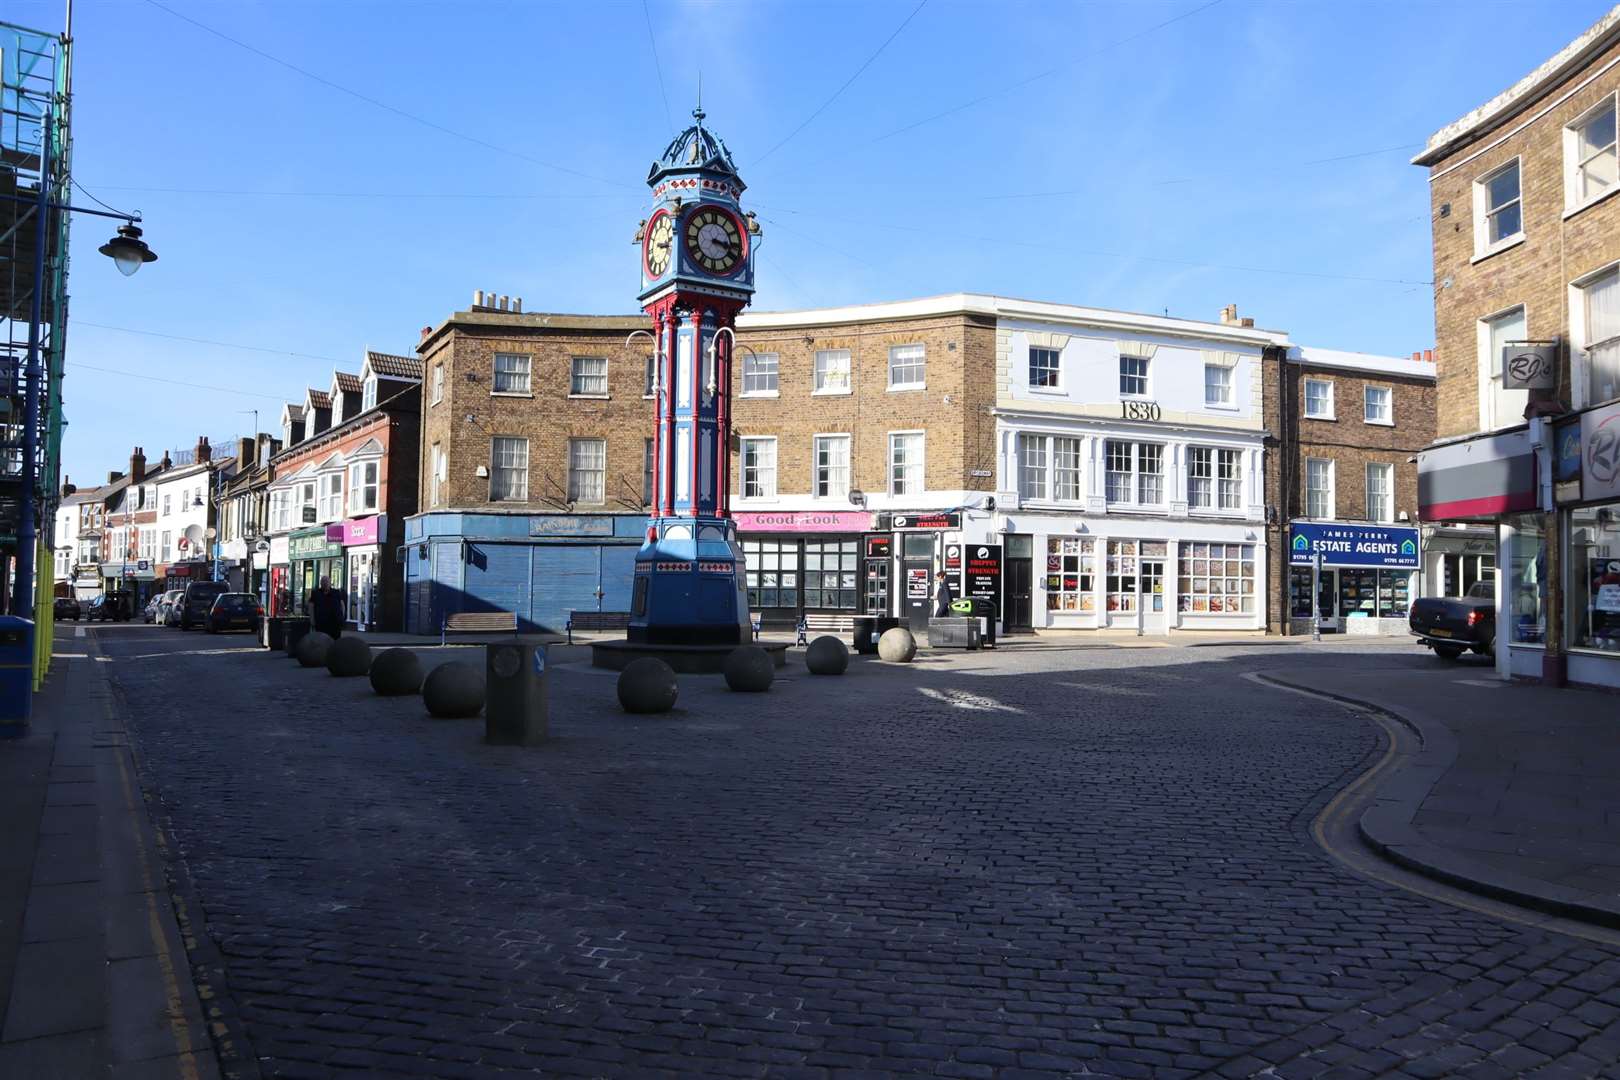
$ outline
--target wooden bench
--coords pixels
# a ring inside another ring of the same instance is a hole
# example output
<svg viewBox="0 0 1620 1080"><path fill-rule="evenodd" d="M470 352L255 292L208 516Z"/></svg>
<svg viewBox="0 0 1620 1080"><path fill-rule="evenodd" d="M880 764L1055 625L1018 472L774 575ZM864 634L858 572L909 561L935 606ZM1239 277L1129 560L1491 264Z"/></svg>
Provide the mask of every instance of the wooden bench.
<svg viewBox="0 0 1620 1080"><path fill-rule="evenodd" d="M627 630L630 617L629 612L609 611L580 611L570 610L568 620L565 628L568 636L568 642L572 645L572 634L576 629L582 632L595 631Z"/></svg>
<svg viewBox="0 0 1620 1080"><path fill-rule="evenodd" d="M517 616L515 612L468 612L448 615L444 620L441 627L441 646L445 644L448 632L487 633L511 632L515 634L517 630Z"/></svg>
<svg viewBox="0 0 1620 1080"><path fill-rule="evenodd" d="M798 624L796 645L808 645L810 633L830 633L836 636L853 635L853 616L811 612L804 615Z"/></svg>

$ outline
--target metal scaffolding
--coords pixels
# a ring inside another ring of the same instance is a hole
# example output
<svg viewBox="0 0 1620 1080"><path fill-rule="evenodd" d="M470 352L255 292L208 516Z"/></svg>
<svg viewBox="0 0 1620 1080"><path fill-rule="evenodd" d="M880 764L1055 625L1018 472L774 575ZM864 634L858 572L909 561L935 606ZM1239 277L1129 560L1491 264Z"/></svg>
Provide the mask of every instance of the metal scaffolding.
<svg viewBox="0 0 1620 1080"><path fill-rule="evenodd" d="M48 662L53 591L50 533L59 486L63 365L66 341L69 214L63 209L69 201L71 161L71 37L0 23L0 312L0 556L6 567L5 610L36 619L43 667ZM12 592L13 566L23 580L32 579L30 563L38 573L30 606Z"/></svg>

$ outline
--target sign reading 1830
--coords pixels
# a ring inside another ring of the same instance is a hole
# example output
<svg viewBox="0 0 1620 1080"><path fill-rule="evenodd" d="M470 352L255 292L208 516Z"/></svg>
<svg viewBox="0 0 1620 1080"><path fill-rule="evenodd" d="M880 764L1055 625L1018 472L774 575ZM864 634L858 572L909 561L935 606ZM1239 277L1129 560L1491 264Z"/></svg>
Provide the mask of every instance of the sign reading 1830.
<svg viewBox="0 0 1620 1080"><path fill-rule="evenodd" d="M1296 523L1291 525L1290 563L1309 566L1316 554L1321 554L1325 565L1333 566L1415 568L1419 567L1419 534L1416 528L1387 526Z"/></svg>

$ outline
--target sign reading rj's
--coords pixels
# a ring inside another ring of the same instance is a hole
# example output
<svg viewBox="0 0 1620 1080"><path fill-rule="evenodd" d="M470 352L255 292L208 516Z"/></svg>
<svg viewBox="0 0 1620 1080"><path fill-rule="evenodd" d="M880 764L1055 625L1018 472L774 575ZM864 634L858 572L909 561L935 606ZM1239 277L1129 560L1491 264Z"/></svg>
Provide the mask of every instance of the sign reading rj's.
<svg viewBox="0 0 1620 1080"><path fill-rule="evenodd" d="M1310 565L1315 555L1320 553L1326 566L1403 568L1416 569L1419 565L1419 533L1416 528L1372 525L1293 523L1290 528L1290 563L1297 565Z"/></svg>

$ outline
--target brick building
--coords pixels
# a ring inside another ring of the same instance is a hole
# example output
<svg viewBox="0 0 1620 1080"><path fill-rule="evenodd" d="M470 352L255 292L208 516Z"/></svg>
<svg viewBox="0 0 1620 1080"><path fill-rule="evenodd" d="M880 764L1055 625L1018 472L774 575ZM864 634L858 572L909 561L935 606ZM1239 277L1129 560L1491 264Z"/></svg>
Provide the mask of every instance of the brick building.
<svg viewBox="0 0 1620 1080"><path fill-rule="evenodd" d="M360 375L338 373L331 392L308 389L302 404L289 404L283 411L284 447L269 460L271 474L267 490L269 588L273 612L303 611L305 600L323 577L345 594L348 624L364 628L397 629L403 622L404 594L397 553L404 539L405 519L417 509L422 414L420 360L369 351Z"/></svg>
<svg viewBox="0 0 1620 1080"><path fill-rule="evenodd" d="M732 509L745 555L750 608L768 625L789 626L804 616L877 612L925 622L934 570L960 575L962 552L983 548L999 562L995 595L1009 629L1080 628L1262 630L1282 619L1284 525L1266 528L1270 372L1262 357L1283 354L1335 386L1356 424L1309 421L1317 451L1364 479L1373 456L1388 457L1388 517L1415 516L1415 474L1408 458L1431 439L1432 366L1422 361L1292 350L1284 333L1256 329L1232 310L1213 323L965 294L809 311L744 313L733 377ZM407 627L434 633L446 615L463 610L514 610L526 626L561 626L571 610L625 610L636 551L647 530L653 401L645 318L527 313L478 302L423 332L422 511L407 525ZM1342 480L1343 499L1324 519L1343 523L1366 518L1365 492ZM1361 422L1366 384L1396 422Z"/></svg>
<svg viewBox="0 0 1620 1080"><path fill-rule="evenodd" d="M1496 535L1499 580L1496 660L1500 674L1620 686L1620 470L1614 450L1620 417L1620 211L1615 112L1620 88L1620 12L1618 7L1509 89L1433 135L1413 163L1430 169L1438 334L1437 443L1420 460L1420 501L1424 518L1458 532L1468 523Z"/></svg>
<svg viewBox="0 0 1620 1080"><path fill-rule="evenodd" d="M1288 554L1273 561L1270 572L1268 625L1284 633L1310 633L1312 617L1321 618L1324 631L1406 635L1410 600L1435 590L1424 571L1429 539L1419 531L1416 454L1434 440L1435 367L1432 352L1400 358L1298 346L1270 350L1267 357L1266 412L1273 450L1267 469L1268 532L1273 550ZM1320 568L1314 564L1318 548L1323 553Z"/></svg>

